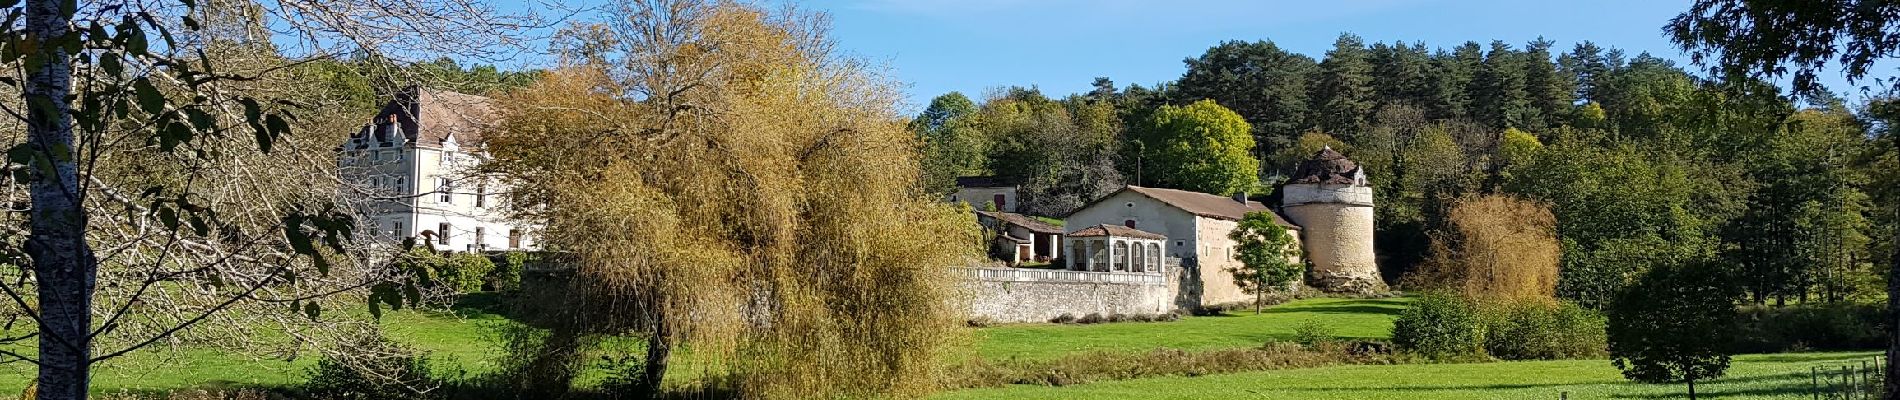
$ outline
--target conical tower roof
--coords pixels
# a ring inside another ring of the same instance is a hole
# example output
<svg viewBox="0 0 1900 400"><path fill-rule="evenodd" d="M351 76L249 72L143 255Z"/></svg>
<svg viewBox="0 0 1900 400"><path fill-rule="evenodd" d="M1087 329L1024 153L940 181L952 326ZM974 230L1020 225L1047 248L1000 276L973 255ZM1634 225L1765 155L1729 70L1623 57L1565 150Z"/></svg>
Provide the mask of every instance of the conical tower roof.
<svg viewBox="0 0 1900 400"><path fill-rule="evenodd" d="M1327 184L1364 185L1363 172L1358 164L1327 145L1311 158L1300 163L1295 173L1287 183L1294 184Z"/></svg>

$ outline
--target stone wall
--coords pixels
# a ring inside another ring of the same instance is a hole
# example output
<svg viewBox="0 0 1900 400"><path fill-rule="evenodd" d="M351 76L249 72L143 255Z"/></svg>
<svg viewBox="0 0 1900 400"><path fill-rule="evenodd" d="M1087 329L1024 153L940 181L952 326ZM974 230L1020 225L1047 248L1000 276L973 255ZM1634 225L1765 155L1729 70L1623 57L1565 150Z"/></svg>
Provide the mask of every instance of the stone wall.
<svg viewBox="0 0 1900 400"><path fill-rule="evenodd" d="M1007 323L1045 322L1064 314L1081 317L1091 314L1099 314L1105 317L1114 314L1156 314L1172 312L1176 309L1176 275L1181 269L1177 260L1169 259L1165 274L1147 273L1069 271L1008 268L963 268L964 278L960 287L967 301L970 318L986 318L994 322Z"/></svg>

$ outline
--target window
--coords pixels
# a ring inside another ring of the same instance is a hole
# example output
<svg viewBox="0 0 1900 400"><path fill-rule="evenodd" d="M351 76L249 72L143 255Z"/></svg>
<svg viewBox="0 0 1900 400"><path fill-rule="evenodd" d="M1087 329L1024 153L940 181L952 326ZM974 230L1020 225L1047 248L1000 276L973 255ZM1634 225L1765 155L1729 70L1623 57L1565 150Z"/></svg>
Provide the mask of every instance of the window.
<svg viewBox="0 0 1900 400"><path fill-rule="evenodd" d="M1006 204L1006 194L993 194L993 202L995 206L998 210L1005 210Z"/></svg>
<svg viewBox="0 0 1900 400"><path fill-rule="evenodd" d="M451 226L447 223L439 223L437 233L438 240L440 245L449 245L451 242Z"/></svg>
<svg viewBox="0 0 1900 400"><path fill-rule="evenodd" d="M474 246L475 250L486 250L485 239L485 231L484 227L475 227L472 246Z"/></svg>
<svg viewBox="0 0 1900 400"><path fill-rule="evenodd" d="M382 151L369 151L368 153L370 157L370 161L374 162L377 161L381 161Z"/></svg>
<svg viewBox="0 0 1900 400"><path fill-rule="evenodd" d="M517 229L510 229L508 233L508 247L511 249L520 248L521 232Z"/></svg>
<svg viewBox="0 0 1900 400"><path fill-rule="evenodd" d="M1128 219L1124 221L1124 225L1128 228L1132 228L1130 229L1136 228L1137 224L1135 220L1131 219Z"/></svg>
<svg viewBox="0 0 1900 400"><path fill-rule="evenodd" d="M393 186L394 190L400 193L408 193L405 177L396 177Z"/></svg>
<svg viewBox="0 0 1900 400"><path fill-rule="evenodd" d="M392 222L392 226L391 235L400 237L404 235L403 227L401 222Z"/></svg>
<svg viewBox="0 0 1900 400"><path fill-rule="evenodd" d="M1135 205L1135 203L1131 202L1127 202L1126 204L1125 202L1125 207L1133 208Z"/></svg>
<svg viewBox="0 0 1900 400"><path fill-rule="evenodd" d="M452 204L453 195L451 191L451 181L447 178L437 178L437 202Z"/></svg>
<svg viewBox="0 0 1900 400"><path fill-rule="evenodd" d="M484 181L483 183L478 183L477 189L475 195L475 207L484 207L486 204L486 185Z"/></svg>

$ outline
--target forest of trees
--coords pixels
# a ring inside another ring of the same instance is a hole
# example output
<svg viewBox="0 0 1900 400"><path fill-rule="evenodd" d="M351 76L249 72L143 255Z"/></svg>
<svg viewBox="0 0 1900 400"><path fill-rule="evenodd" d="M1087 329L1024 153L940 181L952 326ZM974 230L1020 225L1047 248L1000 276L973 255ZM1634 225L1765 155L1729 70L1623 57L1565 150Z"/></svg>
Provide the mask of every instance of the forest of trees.
<svg viewBox="0 0 1900 400"><path fill-rule="evenodd" d="M1543 204L1554 214L1563 259L1557 295L1590 307L1601 307L1635 276L1659 266L1706 262L1727 267L1752 303L1878 298L1882 283L1876 266L1895 245L1872 233L1893 231L1895 165L1888 129L1899 104L1875 93L1854 104L1833 94L1795 95L1768 81L1746 78L1714 79L1650 54L1633 54L1583 41L1564 51L1551 41L1466 43L1444 48L1424 43L1368 43L1345 33L1319 58L1284 50L1270 41L1227 41L1184 61L1186 70L1176 82L1124 86L1096 77L1093 91L1053 98L1034 88L1009 87L974 100L959 92L938 96L911 125L921 138L929 190L947 191L956 176L995 175L1019 181L1027 213L1059 217L1126 183L1227 194L1245 191L1271 203L1273 185L1301 159L1328 144L1364 165L1377 193L1377 242L1387 280L1398 280L1428 256L1432 236L1447 229L1448 208L1458 199L1478 195L1507 195ZM1253 173L1240 183L1225 183L1198 169L1210 162ZM1217 112L1197 112L1183 125L1179 109L1207 106L1207 99L1245 120L1222 124ZM1239 126L1247 134L1222 136ZM1245 155L1224 154L1238 145Z"/></svg>

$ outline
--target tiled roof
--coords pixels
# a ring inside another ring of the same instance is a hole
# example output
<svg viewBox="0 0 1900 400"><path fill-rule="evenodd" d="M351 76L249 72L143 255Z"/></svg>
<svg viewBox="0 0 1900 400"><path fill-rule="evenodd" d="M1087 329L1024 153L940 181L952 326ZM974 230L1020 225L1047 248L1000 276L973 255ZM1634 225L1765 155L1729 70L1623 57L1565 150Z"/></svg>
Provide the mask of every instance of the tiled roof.
<svg viewBox="0 0 1900 400"><path fill-rule="evenodd" d="M1227 197L1204 193L1173 189L1140 187L1131 185L1123 189L1148 197L1198 216L1238 221L1248 213L1259 211L1269 211L1276 223L1290 229L1301 229L1296 225L1291 223L1268 207L1259 202L1250 200L1243 203Z"/></svg>
<svg viewBox="0 0 1900 400"><path fill-rule="evenodd" d="M1016 185L1005 178L996 176L967 176L956 178L956 186L965 188L972 187L1011 187Z"/></svg>
<svg viewBox="0 0 1900 400"><path fill-rule="evenodd" d="M1013 242L1020 243L1031 243L1032 241L1028 239L1024 238L1017 237L1006 233L1000 235L1000 237Z"/></svg>
<svg viewBox="0 0 1900 400"><path fill-rule="evenodd" d="M1105 236L1124 237L1146 239L1163 240L1168 239L1163 235L1118 225L1102 224L1085 228L1069 233L1068 236L1073 237L1088 237Z"/></svg>
<svg viewBox="0 0 1900 400"><path fill-rule="evenodd" d="M1020 214L996 211L978 211L979 214L1002 221L1009 224L1020 226L1033 232L1040 233L1061 234L1063 231L1061 227L1047 223L1035 218Z"/></svg>
<svg viewBox="0 0 1900 400"><path fill-rule="evenodd" d="M390 101L376 114L371 123L358 132L353 138L370 138L356 143L363 146L375 141L392 141L384 136L383 124L392 120L397 124L405 142L413 142L416 146L426 148L440 148L451 136L460 147L479 147L483 140L481 133L487 126L495 121L496 113L489 98L441 90L412 87L405 90Z"/></svg>
<svg viewBox="0 0 1900 400"><path fill-rule="evenodd" d="M1301 162L1296 171L1288 183L1297 184L1337 184L1350 185L1362 182L1361 176L1362 172L1360 166L1337 151L1327 146L1318 152L1310 159Z"/></svg>

